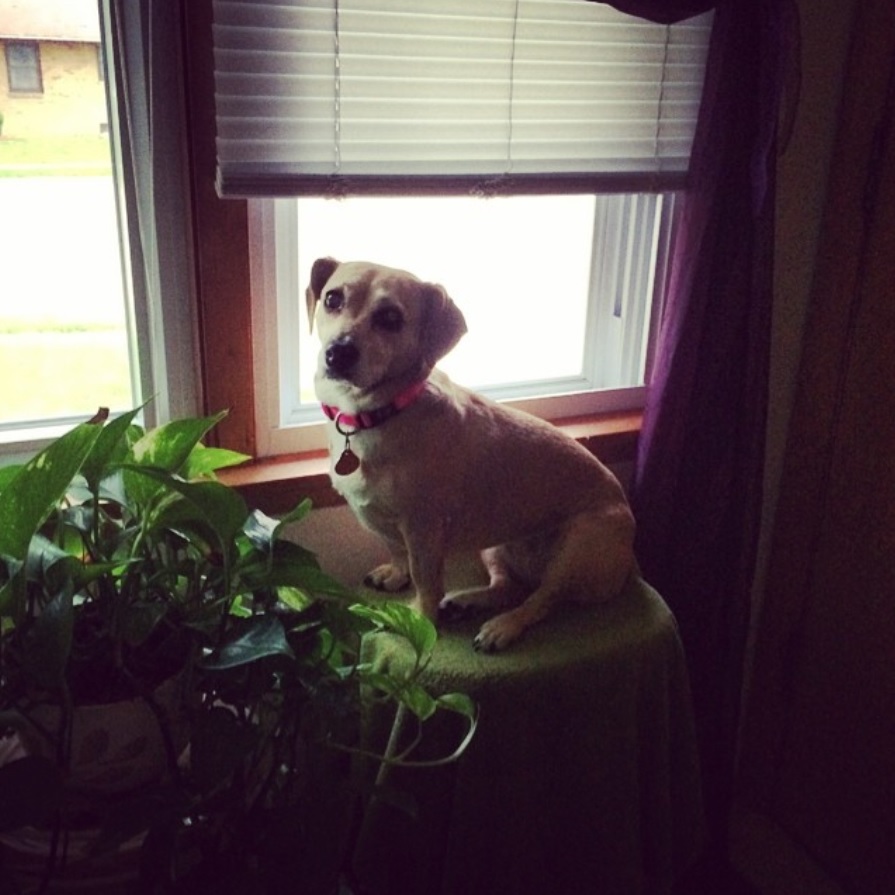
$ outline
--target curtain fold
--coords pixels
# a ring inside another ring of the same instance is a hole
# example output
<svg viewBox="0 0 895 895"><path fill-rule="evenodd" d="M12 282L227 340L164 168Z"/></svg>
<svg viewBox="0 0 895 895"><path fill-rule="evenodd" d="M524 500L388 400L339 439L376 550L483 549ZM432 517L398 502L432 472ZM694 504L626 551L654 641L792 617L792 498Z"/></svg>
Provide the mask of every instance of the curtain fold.
<svg viewBox="0 0 895 895"><path fill-rule="evenodd" d="M180 0L101 0L104 39L114 76L108 79L112 112L118 138L115 145L116 182L121 193L120 211L127 224L126 247L136 336L141 400L149 399L144 412L148 426L198 412L200 404L191 295L194 279L185 171L183 134L186 120L182 84Z"/></svg>
<svg viewBox="0 0 895 895"><path fill-rule="evenodd" d="M716 7L717 3L713 0L620 0L619 0L591 0L591 2L602 2L622 12L663 24L671 24L707 11Z"/></svg>
<svg viewBox="0 0 895 895"><path fill-rule="evenodd" d="M632 495L638 526L638 555L645 577L661 592L675 614L687 653L700 737L709 828L717 844L724 842L734 759L743 662L760 520L768 386L772 273L774 143L784 47L784 0L728 0L716 4L715 20L683 214L673 253L669 293L649 388ZM704 11L710 4L688 0L668 4L659 0L612 0L618 9L663 22Z"/></svg>

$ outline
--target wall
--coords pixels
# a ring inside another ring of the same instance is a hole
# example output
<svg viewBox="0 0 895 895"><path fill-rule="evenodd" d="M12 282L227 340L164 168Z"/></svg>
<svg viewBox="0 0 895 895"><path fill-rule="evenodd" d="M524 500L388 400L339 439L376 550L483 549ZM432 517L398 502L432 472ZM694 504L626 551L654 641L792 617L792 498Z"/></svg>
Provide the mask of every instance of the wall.
<svg viewBox="0 0 895 895"><path fill-rule="evenodd" d="M40 52L43 93L27 94L9 93L4 42L0 41L0 111L4 115L3 138L50 137L81 135L95 136L108 125L104 86L100 77L98 43L40 42Z"/></svg>

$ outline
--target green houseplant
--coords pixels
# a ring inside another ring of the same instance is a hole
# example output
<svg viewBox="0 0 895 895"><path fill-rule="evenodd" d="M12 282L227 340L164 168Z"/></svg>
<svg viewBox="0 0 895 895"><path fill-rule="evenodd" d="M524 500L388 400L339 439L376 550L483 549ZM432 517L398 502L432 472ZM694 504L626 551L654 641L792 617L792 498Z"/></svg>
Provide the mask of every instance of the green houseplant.
<svg viewBox="0 0 895 895"><path fill-rule="evenodd" d="M330 892L350 850L351 820L371 797L388 797L384 771L394 762L413 761L392 744L372 754L362 747L361 720L369 702L393 706L396 729L445 709L463 715L469 723L455 755L464 749L475 727L474 707L462 694L432 697L418 681L436 642L433 626L403 606L366 604L323 572L312 554L284 536L286 527L310 511L306 500L280 520L248 508L240 495L217 479L214 472L247 458L202 443L220 417L177 420L146 432L138 423L139 409L110 420L105 412L62 436L26 465L0 469L0 762L0 831L8 845L25 829L43 848L25 862L25 885L46 886L62 873L96 866L120 875L123 861L155 891L181 891L226 880L229 891L295 891ZM418 658L411 672L376 674L359 662L360 639L378 628L406 637ZM126 719L96 725L84 720L87 712L115 705Z"/></svg>

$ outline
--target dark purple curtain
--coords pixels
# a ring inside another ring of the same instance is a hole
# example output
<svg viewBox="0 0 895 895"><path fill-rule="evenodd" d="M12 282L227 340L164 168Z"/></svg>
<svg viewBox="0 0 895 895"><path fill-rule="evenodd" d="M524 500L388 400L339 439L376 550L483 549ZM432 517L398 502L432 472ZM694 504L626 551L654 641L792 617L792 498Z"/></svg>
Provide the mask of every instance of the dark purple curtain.
<svg viewBox="0 0 895 895"><path fill-rule="evenodd" d="M673 21L716 7L703 100L692 154L689 189L673 255L669 295L648 395L632 498L638 522L638 556L645 577L662 593L677 618L688 657L701 746L707 812L711 835L723 840L732 775L744 651L761 506L770 335L774 146L785 17L784 0L721 0L717 3L693 0L611 0L615 8L657 21Z"/></svg>

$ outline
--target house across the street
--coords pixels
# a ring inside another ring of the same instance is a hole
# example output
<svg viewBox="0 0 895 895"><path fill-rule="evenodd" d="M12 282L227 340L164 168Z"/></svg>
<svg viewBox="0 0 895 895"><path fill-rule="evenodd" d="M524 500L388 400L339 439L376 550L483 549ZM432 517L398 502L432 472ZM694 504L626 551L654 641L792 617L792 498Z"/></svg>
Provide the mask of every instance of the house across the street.
<svg viewBox="0 0 895 895"><path fill-rule="evenodd" d="M96 0L0 0L0 119L3 138L85 136L103 133L107 130L107 114L103 78L98 7Z"/></svg>

